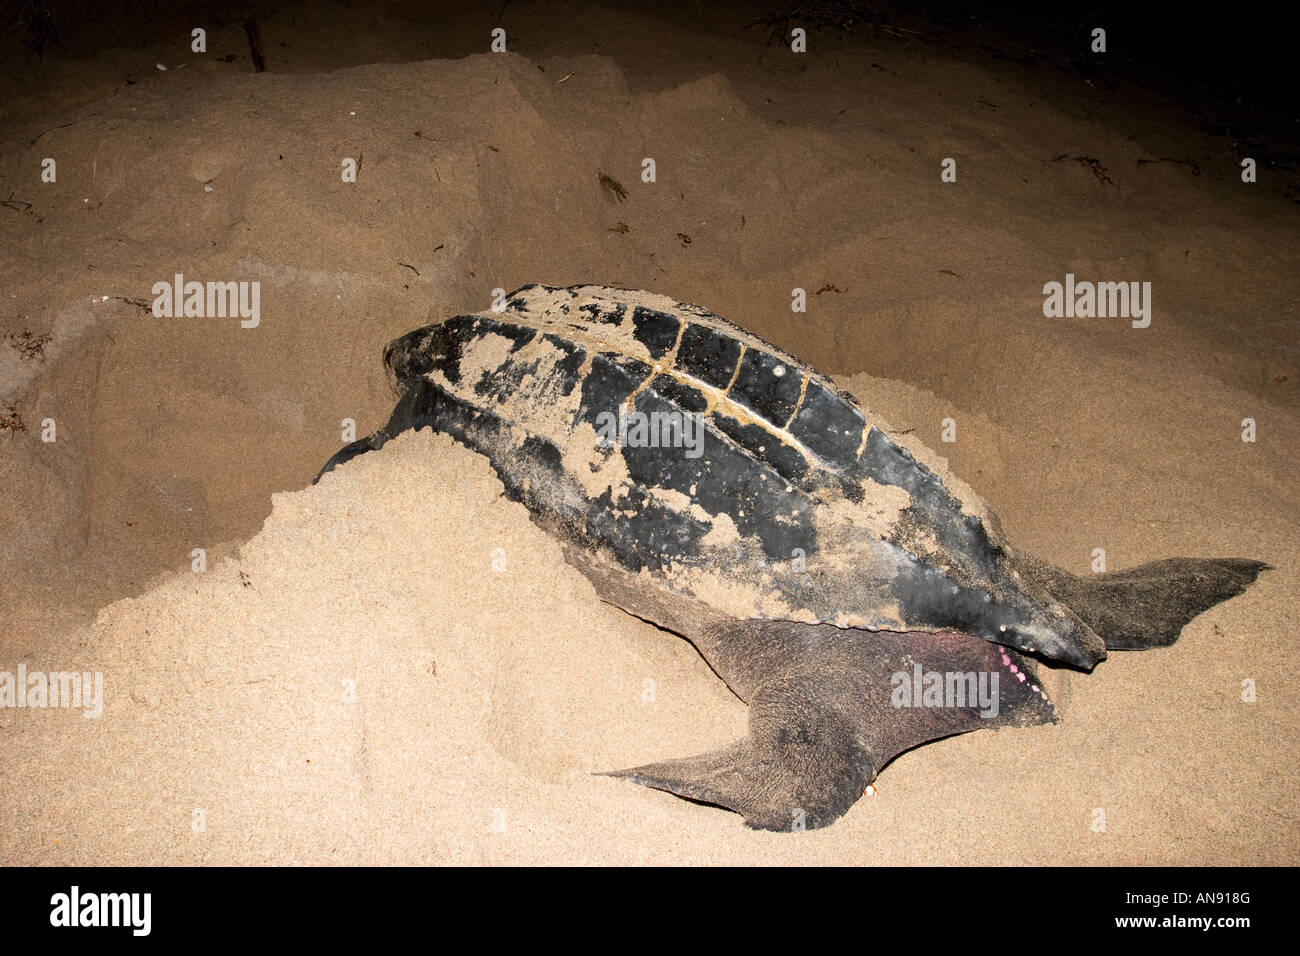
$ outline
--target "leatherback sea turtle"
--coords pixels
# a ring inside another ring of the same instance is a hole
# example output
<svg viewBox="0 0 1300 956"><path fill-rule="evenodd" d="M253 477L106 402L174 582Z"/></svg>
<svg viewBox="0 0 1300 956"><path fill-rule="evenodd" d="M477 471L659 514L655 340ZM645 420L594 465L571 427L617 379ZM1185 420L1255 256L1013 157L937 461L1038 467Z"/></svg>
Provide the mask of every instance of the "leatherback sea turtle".
<svg viewBox="0 0 1300 956"><path fill-rule="evenodd" d="M531 285L512 293L498 309L432 324L389 343L383 358L400 399L386 427L336 453L320 474L406 430L428 426L487 456L511 496L565 543L567 560L586 574L606 600L689 640L750 709L747 736L715 752L614 772L639 783L738 811L750 826L778 831L823 826L842 816L892 757L926 741L983 727L1037 724L1057 719L1032 663L1035 656L1089 670L1113 650L1169 645L1193 616L1245 589L1266 565L1246 559L1169 559L1118 572L1077 577L1011 547L982 503L923 448L887 431L870 412L792 356L706 310L657 295L589 285L561 288Z"/></svg>

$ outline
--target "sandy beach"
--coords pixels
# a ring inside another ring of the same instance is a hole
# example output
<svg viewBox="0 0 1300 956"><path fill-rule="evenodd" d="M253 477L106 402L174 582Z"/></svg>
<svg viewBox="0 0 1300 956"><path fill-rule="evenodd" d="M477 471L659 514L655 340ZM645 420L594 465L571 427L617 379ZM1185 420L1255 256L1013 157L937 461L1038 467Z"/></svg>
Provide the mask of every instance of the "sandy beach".
<svg viewBox="0 0 1300 956"><path fill-rule="evenodd" d="M612 6L542 5L506 9L507 52L488 52L496 8L425 34L404 7L378 7L352 41L337 29L342 6L301 3L265 19L268 71L255 74L238 23L210 27L207 53L191 53L187 19L151 46L113 47L27 75L8 74L0 130L0 459L0 671L102 673L102 711L0 706L0 864L1294 864L1300 861L1297 677L1300 228L1293 171L1261 154L1259 182L1241 182L1242 143L1206 130L1177 105L1051 65L972 55L903 31L816 31L804 56L764 40L730 4L678 21ZM1244 594L1196 618L1172 648L1112 655L1091 674L1044 667L1061 723L952 737L901 755L838 824L802 835L751 832L737 815L597 773L719 747L745 733L747 711L688 642L606 604L475 452L428 431L410 433L310 484L338 447L383 425L395 401L380 358L387 341L531 282L640 288L706 307L798 356L934 453L997 514L1010 541L1078 574L1102 548L1112 570L1170 556L1248 556L1273 566ZM1077 280L1150 282L1150 319L1044 316L1044 284ZM153 286L184 279L261 283L258 317L158 317ZM807 311L791 311L793 289L807 290Z"/></svg>

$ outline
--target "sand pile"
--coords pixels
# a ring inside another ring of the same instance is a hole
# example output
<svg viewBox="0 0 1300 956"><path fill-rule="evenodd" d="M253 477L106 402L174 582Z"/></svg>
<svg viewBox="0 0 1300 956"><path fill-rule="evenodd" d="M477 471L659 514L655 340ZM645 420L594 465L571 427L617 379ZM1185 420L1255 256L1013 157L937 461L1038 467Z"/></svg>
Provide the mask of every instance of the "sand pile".
<svg viewBox="0 0 1300 956"><path fill-rule="evenodd" d="M634 860L636 846L618 838L639 811L670 827L672 804L610 812L601 793L629 786L588 774L636 761L638 748L696 749L742 730L741 707L721 686L702 696L724 719L700 725L681 686L708 673L688 645L598 602L583 578L563 564L558 545L530 523L521 507L506 502L486 462L443 436L409 435L306 491L278 495L263 531L233 556L106 608L84 634L27 662L29 670L101 670L105 683L103 717L30 709L7 712L4 810L8 861L399 862L541 860L580 833L592 841L586 860Z"/></svg>

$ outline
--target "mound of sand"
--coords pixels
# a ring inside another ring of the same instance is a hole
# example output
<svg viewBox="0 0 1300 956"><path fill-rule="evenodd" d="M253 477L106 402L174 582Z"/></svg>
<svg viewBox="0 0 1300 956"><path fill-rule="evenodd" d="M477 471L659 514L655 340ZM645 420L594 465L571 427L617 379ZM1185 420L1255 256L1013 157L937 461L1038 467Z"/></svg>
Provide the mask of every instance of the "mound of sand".
<svg viewBox="0 0 1300 956"><path fill-rule="evenodd" d="M532 525L522 507L508 502L485 460L428 431L405 436L304 491L279 495L261 533L204 573L183 573L138 598L113 603L82 635L27 662L29 671L99 671L105 676L103 716L25 709L6 713L5 832L24 837L4 847L7 860L34 862L472 862L542 859L579 833L592 841L586 860L635 859L635 847L618 838L635 818L635 804L610 814L605 793L629 786L589 774L627 764L659 746L690 751L743 729L743 708L721 687L701 695L711 714L693 714L688 689L709 672L688 645L597 601L585 580L562 561L558 544ZM659 828L670 826L673 806L663 801L647 810Z"/></svg>

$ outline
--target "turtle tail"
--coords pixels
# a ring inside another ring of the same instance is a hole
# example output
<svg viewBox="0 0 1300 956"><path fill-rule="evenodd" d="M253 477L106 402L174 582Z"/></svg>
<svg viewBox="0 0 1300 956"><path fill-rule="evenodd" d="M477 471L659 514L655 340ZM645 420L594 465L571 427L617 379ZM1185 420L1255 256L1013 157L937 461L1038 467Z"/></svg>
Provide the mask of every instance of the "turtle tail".
<svg viewBox="0 0 1300 956"><path fill-rule="evenodd" d="M1202 612L1245 591L1261 571L1272 569L1263 562L1239 558L1205 559L1173 558L1145 564L1125 570L1079 577L1031 556L1023 556L1019 569L1061 602L1102 638L1108 650L1138 650L1174 644L1184 626Z"/></svg>

